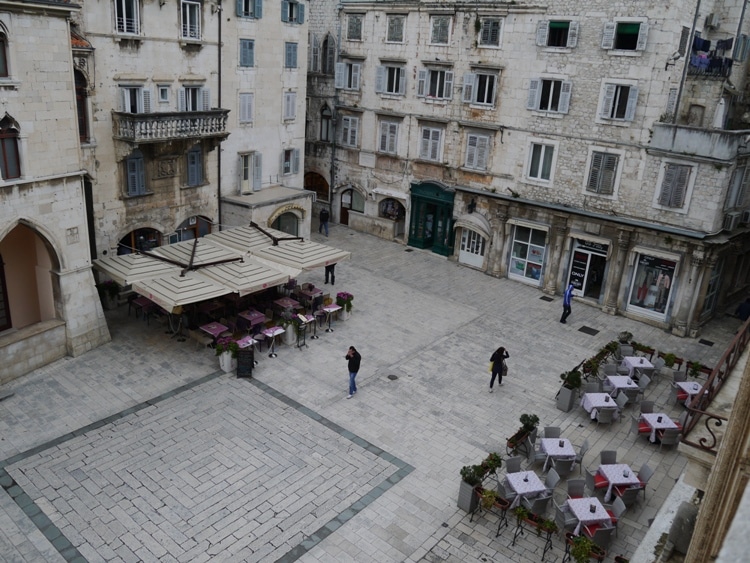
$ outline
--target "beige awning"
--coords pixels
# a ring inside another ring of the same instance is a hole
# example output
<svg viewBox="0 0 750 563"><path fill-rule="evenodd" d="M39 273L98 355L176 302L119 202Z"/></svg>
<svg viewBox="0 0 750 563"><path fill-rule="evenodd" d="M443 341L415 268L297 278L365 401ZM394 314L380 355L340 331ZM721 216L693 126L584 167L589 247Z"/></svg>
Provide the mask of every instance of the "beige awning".
<svg viewBox="0 0 750 563"><path fill-rule="evenodd" d="M149 256L138 253L121 255L101 258L93 260L93 266L122 286L130 285L135 282L175 273L179 274L180 269L176 266Z"/></svg>
<svg viewBox="0 0 750 563"><path fill-rule="evenodd" d="M273 239L257 228L250 226L237 227L209 234L203 237L204 240L225 248L230 249L236 252L245 253L272 245ZM280 239L287 238L291 236L286 233L268 228L262 230L271 235Z"/></svg>
<svg viewBox="0 0 750 563"><path fill-rule="evenodd" d="M178 274L159 277L133 283L133 290L151 300L169 312L173 312L176 307L198 302L222 296L233 292L230 288L216 282L198 272L191 271L182 276Z"/></svg>
<svg viewBox="0 0 750 563"><path fill-rule="evenodd" d="M309 241L294 240L296 241L282 241L276 246L271 246L251 251L252 255L268 261L303 270L309 270L337 263L351 257L351 252L337 249L330 246Z"/></svg>
<svg viewBox="0 0 750 563"><path fill-rule="evenodd" d="M239 260L243 257L241 252L227 249L200 238L157 247L150 251L152 254L163 257L186 268L191 262L192 256L192 267L203 266L217 262Z"/></svg>
<svg viewBox="0 0 750 563"><path fill-rule="evenodd" d="M251 257L246 257L240 262L234 262L206 267L199 270L203 275L229 288L243 296L285 283L289 280L290 275L263 264Z"/></svg>

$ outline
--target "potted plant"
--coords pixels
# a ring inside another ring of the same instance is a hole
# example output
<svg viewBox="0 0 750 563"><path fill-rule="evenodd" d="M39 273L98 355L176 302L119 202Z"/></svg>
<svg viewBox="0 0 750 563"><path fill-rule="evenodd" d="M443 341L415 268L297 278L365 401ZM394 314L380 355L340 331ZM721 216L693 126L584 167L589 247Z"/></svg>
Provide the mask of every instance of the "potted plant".
<svg viewBox="0 0 750 563"><path fill-rule="evenodd" d="M506 446L509 451L514 451L525 443L526 439L535 432L539 424L539 418L537 415L529 414L522 414L519 419L521 423L521 426L511 438L508 438Z"/></svg>
<svg viewBox="0 0 750 563"><path fill-rule="evenodd" d="M215 355L219 356L220 368L226 373L232 372L237 366L237 359L239 351L239 346L233 338L229 337L218 338L215 349Z"/></svg>
<svg viewBox="0 0 750 563"><path fill-rule="evenodd" d="M570 554L577 563L588 563L592 557L599 561L603 560L606 555L605 551L594 543L591 539L584 535L575 536L571 533L566 533L566 539L570 546Z"/></svg>
<svg viewBox="0 0 750 563"><path fill-rule="evenodd" d="M483 509L488 510L493 507L499 496L496 490L489 489L485 489L482 491L481 504Z"/></svg>
<svg viewBox="0 0 750 563"><path fill-rule="evenodd" d="M628 343L632 340L633 336L632 332L627 331L623 331L618 334L618 342L623 344L627 344Z"/></svg>
<svg viewBox="0 0 750 563"><path fill-rule="evenodd" d="M693 362L688 362L688 372L689 376L693 378L697 378L701 372L702 366L701 362L695 361Z"/></svg>
<svg viewBox="0 0 750 563"><path fill-rule="evenodd" d="M582 368L584 375L597 377L601 359L597 356L595 356L584 361Z"/></svg>
<svg viewBox="0 0 750 563"><path fill-rule="evenodd" d="M467 512L472 512L477 508L478 500L477 496L474 492L475 488L480 486L487 474L495 472L501 466L502 458L500 454L492 452L480 464L461 467L460 473L461 479L457 506Z"/></svg>
<svg viewBox="0 0 750 563"><path fill-rule="evenodd" d="M285 329L284 338L285 344L292 346L296 343L296 327L295 322L297 318L291 310L284 310L280 316L279 326Z"/></svg>
<svg viewBox="0 0 750 563"><path fill-rule="evenodd" d="M557 525L554 520L550 520L548 519L542 518L537 526L538 534L540 534L543 532L549 535L549 534L556 533L559 529Z"/></svg>
<svg viewBox="0 0 750 563"><path fill-rule="evenodd" d="M95 285L104 308L109 310L115 308L117 304L117 299L120 293L120 288L118 284L112 280L105 280Z"/></svg>
<svg viewBox="0 0 750 563"><path fill-rule="evenodd" d="M556 405L558 409L564 412L570 412L572 409L582 384L582 376L580 371L574 369L559 375L562 381L562 385L556 397Z"/></svg>
<svg viewBox="0 0 750 563"><path fill-rule="evenodd" d="M531 517L531 513L526 507L522 505L518 505L517 507L513 509L513 512L519 522L523 520L526 521Z"/></svg>
<svg viewBox="0 0 750 563"><path fill-rule="evenodd" d="M353 294L346 292L338 292L336 296L336 304L342 307L342 319L347 320L352 310Z"/></svg>

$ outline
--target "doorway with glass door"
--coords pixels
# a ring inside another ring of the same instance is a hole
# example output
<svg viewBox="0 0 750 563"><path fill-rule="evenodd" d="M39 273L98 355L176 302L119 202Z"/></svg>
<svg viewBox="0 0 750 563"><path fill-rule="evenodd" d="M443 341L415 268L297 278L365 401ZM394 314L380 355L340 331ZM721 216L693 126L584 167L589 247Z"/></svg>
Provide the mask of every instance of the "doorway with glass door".
<svg viewBox="0 0 750 563"><path fill-rule="evenodd" d="M577 239L574 243L573 253L571 259L569 281L576 289L580 296L596 300L600 302L603 294L605 274L607 262L608 245Z"/></svg>

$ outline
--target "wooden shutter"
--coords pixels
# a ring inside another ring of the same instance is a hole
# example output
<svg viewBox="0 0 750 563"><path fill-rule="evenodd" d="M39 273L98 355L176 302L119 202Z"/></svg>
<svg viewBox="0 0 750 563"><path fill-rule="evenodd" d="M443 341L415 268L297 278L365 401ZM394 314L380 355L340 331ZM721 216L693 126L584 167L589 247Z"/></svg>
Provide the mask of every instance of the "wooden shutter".
<svg viewBox="0 0 750 563"><path fill-rule="evenodd" d="M601 171L605 154L606 153L594 152L592 156L591 164L587 184L587 191L598 192Z"/></svg>
<svg viewBox="0 0 750 563"><path fill-rule="evenodd" d="M151 93L150 89L146 88L141 88L142 102L142 109L143 113L151 113L152 109L151 102Z"/></svg>
<svg viewBox="0 0 750 563"><path fill-rule="evenodd" d="M578 36L579 32L579 22L575 21L571 21L569 24L568 36L567 43L567 47L571 48L575 48L577 45Z"/></svg>
<svg viewBox="0 0 750 563"><path fill-rule="evenodd" d="M441 131L437 129L433 129L431 132L430 160L437 161L439 157L440 139Z"/></svg>
<svg viewBox="0 0 750 563"><path fill-rule="evenodd" d="M257 152L252 154L253 160L252 164L253 168L253 189L258 190L262 187L262 154Z"/></svg>
<svg viewBox="0 0 750 563"><path fill-rule="evenodd" d="M614 191L614 187L619 159L619 155L611 154L604 154L603 157L598 192L604 195L611 195Z"/></svg>
<svg viewBox="0 0 750 563"><path fill-rule="evenodd" d="M335 63L335 89L342 89L345 87L346 71L346 63Z"/></svg>
<svg viewBox="0 0 750 563"><path fill-rule="evenodd" d="M319 40L315 34L311 33L310 35L311 39L310 43L311 45L310 49L311 53L309 57L309 61L308 65L311 72L320 72L320 47Z"/></svg>
<svg viewBox="0 0 750 563"><path fill-rule="evenodd" d="M281 15L281 21L284 22L289 22L289 1L287 0L282 0Z"/></svg>
<svg viewBox="0 0 750 563"><path fill-rule="evenodd" d="M537 23L536 38L536 46L546 46L548 41L549 25L549 20L542 20Z"/></svg>
<svg viewBox="0 0 750 563"><path fill-rule="evenodd" d="M426 159L429 157L430 137L430 130L427 128L423 128L420 143L420 158Z"/></svg>
<svg viewBox="0 0 750 563"><path fill-rule="evenodd" d="M428 71L424 69L420 69L418 72L418 76L417 97L425 97L426 84L427 80L427 73Z"/></svg>
<svg viewBox="0 0 750 563"><path fill-rule="evenodd" d="M246 15L244 11L244 4L243 0L236 0L236 15L239 17L245 17Z"/></svg>
<svg viewBox="0 0 750 563"><path fill-rule="evenodd" d="M300 150L298 149L293 149L292 154L292 173L296 175L299 171L300 165Z"/></svg>
<svg viewBox="0 0 750 563"><path fill-rule="evenodd" d="M256 19L261 19L262 17L262 4L263 0L255 0L255 4L254 17Z"/></svg>
<svg viewBox="0 0 750 563"><path fill-rule="evenodd" d="M376 69L376 77L375 92L380 93L384 92L386 88L386 82L387 70L385 66L377 66Z"/></svg>
<svg viewBox="0 0 750 563"><path fill-rule="evenodd" d="M304 23L305 17L305 6L302 4L297 4L298 11L297 22L297 23L301 24Z"/></svg>
<svg viewBox="0 0 750 563"><path fill-rule="evenodd" d="M472 102L473 100L474 86L476 78L476 75L472 73L464 74L463 81L463 102Z"/></svg>
<svg viewBox="0 0 750 563"><path fill-rule="evenodd" d="M444 99L452 99L452 90L453 86L454 74L452 71L445 71L444 92Z"/></svg>
<svg viewBox="0 0 750 563"><path fill-rule="evenodd" d="M379 148L380 152L388 152L387 149L388 142L387 141L388 130L389 122L381 121L380 125Z"/></svg>
<svg viewBox="0 0 750 563"><path fill-rule="evenodd" d="M477 148L478 138L476 135L470 134L468 137L467 142L466 159L465 157L466 166L470 168L476 168L477 154Z"/></svg>
<svg viewBox="0 0 750 563"><path fill-rule="evenodd" d="M401 66L398 70L399 76L399 80L398 89L397 93L401 95L405 95L405 85L406 81L405 74L405 68Z"/></svg>
<svg viewBox="0 0 750 563"><path fill-rule="evenodd" d="M612 108L617 87L615 84L607 83L605 85L602 104L600 115L600 117L608 119L611 118Z"/></svg>
<svg viewBox="0 0 750 563"><path fill-rule="evenodd" d="M629 87L628 98L626 109L625 118L626 121L633 121L635 114L636 107L637 103L638 93L638 87Z"/></svg>
<svg viewBox="0 0 750 563"><path fill-rule="evenodd" d="M351 64L352 73L351 88L353 90L360 90L360 77L361 65L358 63L354 64Z"/></svg>
<svg viewBox="0 0 750 563"><path fill-rule="evenodd" d="M531 78L530 83L529 90L527 98L527 103L526 108L530 110L534 110L538 109L539 105L539 98L541 94L541 79L537 78Z"/></svg>
<svg viewBox="0 0 750 563"><path fill-rule="evenodd" d="M613 49L616 29L616 22L606 22L604 27L602 39L601 47L608 50Z"/></svg>
<svg viewBox="0 0 750 563"><path fill-rule="evenodd" d="M209 111L211 107L210 94L210 89L206 87L202 87L200 90L200 106L202 109L202 111Z"/></svg>
<svg viewBox="0 0 750 563"><path fill-rule="evenodd" d="M253 94L245 93L240 95L240 123L248 123L252 122L253 118Z"/></svg>
<svg viewBox="0 0 750 563"><path fill-rule="evenodd" d="M567 114L569 110L569 105L571 96L572 86L572 81L562 81L558 107L558 112Z"/></svg>
<svg viewBox="0 0 750 563"><path fill-rule="evenodd" d="M487 169L487 164L489 148L489 137L482 135L477 137L476 156L477 154L476 168L483 170Z"/></svg>
<svg viewBox="0 0 750 563"><path fill-rule="evenodd" d="M246 67L250 67L254 66L254 42L251 40L240 40L240 66Z"/></svg>
<svg viewBox="0 0 750 563"><path fill-rule="evenodd" d="M638 37L636 46L636 50L641 51L645 50L647 42L648 32L648 24L644 22L640 24Z"/></svg>

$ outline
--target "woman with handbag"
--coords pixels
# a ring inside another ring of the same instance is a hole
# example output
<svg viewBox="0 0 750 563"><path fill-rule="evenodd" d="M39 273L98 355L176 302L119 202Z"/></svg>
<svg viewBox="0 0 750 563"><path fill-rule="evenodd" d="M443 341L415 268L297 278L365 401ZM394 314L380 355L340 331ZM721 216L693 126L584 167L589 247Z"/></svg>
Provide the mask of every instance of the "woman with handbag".
<svg viewBox="0 0 750 563"><path fill-rule="evenodd" d="M509 357L509 355L505 348L501 346L493 353L490 359L491 366L490 371L492 375L491 379L489 392L493 393L493 386L497 376L499 386L501 386L503 376L507 374L507 366L504 360Z"/></svg>

